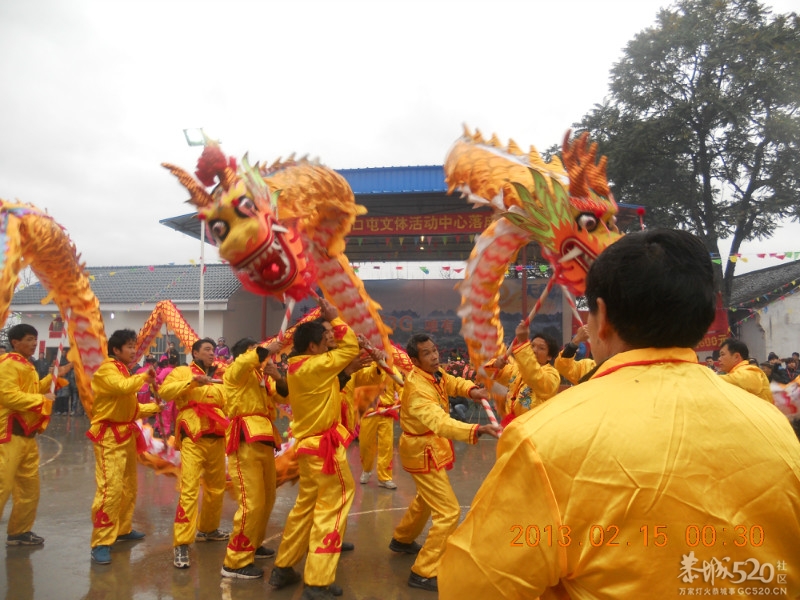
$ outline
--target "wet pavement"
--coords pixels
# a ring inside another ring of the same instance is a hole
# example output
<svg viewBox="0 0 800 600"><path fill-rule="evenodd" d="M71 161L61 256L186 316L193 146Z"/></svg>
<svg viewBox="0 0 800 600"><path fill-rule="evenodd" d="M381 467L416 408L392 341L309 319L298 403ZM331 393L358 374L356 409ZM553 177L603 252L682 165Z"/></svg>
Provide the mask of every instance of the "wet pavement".
<svg viewBox="0 0 800 600"><path fill-rule="evenodd" d="M265 571L265 579L233 580L219 576L225 551L225 542L195 543L190 548L191 568L182 570L172 567L172 525L177 499L177 480L140 465L138 471L138 494L133 528L147 534L145 540L115 544L110 565L95 565L90 562L90 509L95 489L93 445L84 435L89 423L85 417L54 416L49 429L39 437L40 456L41 496L34 531L46 539L44 547L5 547L5 559L0 565L0 596L8 600L46 599L124 600L128 599L231 600L269 599L298 600L302 593L302 584L276 591L266 583L274 560L256 561ZM399 488L393 491L378 487L375 473L368 485L358 484L361 470L356 443L348 451L356 488L345 539L355 544L355 551L341 554L336 581L344 590L343 599L374 600L432 600L437 594L407 587L407 580L414 557L393 553L387 549L392 533L414 495L413 479L398 466L396 427L394 479ZM448 473L462 508L462 517L494 461L497 440L482 437L475 447L456 442L456 466ZM276 504L268 525L266 545L277 550L286 516L293 505L298 487L288 484L278 488ZM230 530L237 503L230 494L225 497L221 528ZM11 505L10 498L0 522L0 531L4 537ZM303 562L294 568L302 573ZM422 543L428 530L417 540Z"/></svg>

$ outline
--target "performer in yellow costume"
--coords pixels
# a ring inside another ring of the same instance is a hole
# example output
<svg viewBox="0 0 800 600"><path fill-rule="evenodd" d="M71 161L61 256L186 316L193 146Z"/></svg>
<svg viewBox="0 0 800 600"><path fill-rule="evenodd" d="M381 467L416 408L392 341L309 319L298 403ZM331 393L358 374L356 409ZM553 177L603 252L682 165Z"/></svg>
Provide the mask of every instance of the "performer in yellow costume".
<svg viewBox="0 0 800 600"><path fill-rule="evenodd" d="M137 394L141 386L154 382L155 372L152 366L145 372L133 376L127 367L135 362L137 334L134 330L124 329L113 332L108 341L108 357L95 372L91 383L94 396L91 424L86 436L94 442L96 490L91 512L93 528L91 539L91 561L100 564L111 563L110 547L118 541L143 539L144 533L131 529L137 491L136 455L145 449L141 430L135 420L160 412L157 403L139 404Z"/></svg>
<svg viewBox="0 0 800 600"><path fill-rule="evenodd" d="M433 340L426 334L415 334L409 340L406 349L414 367L405 384L401 402L401 427L403 431L399 444L399 452L403 469L412 474L416 487L416 495L394 532L389 547L392 551L418 555L408 578L408 586L433 591L437 590L438 567L448 537L456 528L460 514L460 506L450 484L446 471L452 467L455 459L451 439L476 444L479 436L486 433L497 437L500 430L496 425L474 425L461 422L449 417L449 396L469 397L474 400L488 397L487 391L479 389L472 381L450 375L440 368L438 350ZM433 522L422 548L415 540L421 533L430 516Z"/></svg>
<svg viewBox="0 0 800 600"><path fill-rule="evenodd" d="M341 412L341 424L345 426L354 439L357 434L360 414L356 404L355 387L367 385L373 382L374 377L367 374L366 367L372 364L372 358L366 355L358 354L338 375L342 403ZM337 348L339 339L343 337L346 331L346 326L339 326L334 329L330 322L321 317L314 319L325 327L325 342L329 350Z"/></svg>
<svg viewBox="0 0 800 600"><path fill-rule="evenodd" d="M719 375L722 379L747 391L774 405L769 379L760 367L749 363L749 351L747 345L740 341L729 338L722 343L719 353L719 364L725 374Z"/></svg>
<svg viewBox="0 0 800 600"><path fill-rule="evenodd" d="M514 358L514 362L507 362L504 356L499 358L486 370L497 382L509 388L505 403L498 403L496 407L503 420L504 427L514 419L556 395L559 389L561 378L557 370L549 363L557 353L557 346L554 340L545 334L536 332L529 341L528 324L524 321L517 326L515 341L511 348Z"/></svg>
<svg viewBox="0 0 800 600"><path fill-rule="evenodd" d="M377 377L377 382L371 385L379 385L380 393L376 407L368 409L361 419L361 424L359 436L359 448L362 470L360 483L364 484L368 483L375 464L377 450L377 464L378 486L395 490L397 486L393 480L392 469L394 442L394 421L399 418L397 403L401 396L403 388L393 378L376 366L366 370ZM400 377L400 371L394 367L395 374Z"/></svg>
<svg viewBox="0 0 800 600"><path fill-rule="evenodd" d="M326 300L321 300L322 317L344 333L336 349L328 350L324 324L312 321L298 326L294 338L294 355L289 360L287 380L293 417L290 426L296 441L300 478L297 500L287 518L283 535L269 583L277 589L300 581L300 576L292 567L307 554L303 578L305 585L302 600L331 599L342 590L334 582L348 515L353 498L354 483L346 457L346 449L352 436L341 423L341 402L338 375L359 353L359 344L355 334L338 316L338 310Z"/></svg>
<svg viewBox="0 0 800 600"><path fill-rule="evenodd" d="M588 340L588 325L583 325L578 330L571 340L562 350L554 360L554 367L558 372L562 376L575 386L593 370L596 368L597 364L592 358L585 358L581 360L575 360L579 344Z"/></svg>
<svg viewBox="0 0 800 600"><path fill-rule="evenodd" d="M29 324L20 324L8 329L8 337L13 351L0 356L0 515L9 497L13 495L12 507L7 526L7 546L24 545L41 545L45 540L31 531L36 515L39 498L39 454L35 435L45 430L50 418L54 396L51 392L52 374L40 380L31 358L36 351L38 340L38 331ZM71 368L70 364L59 368L59 374L66 374ZM59 387L67 384L66 379L58 379Z"/></svg>
<svg viewBox="0 0 800 600"><path fill-rule="evenodd" d="M777 409L724 381L697 360L693 348L702 338L715 316L714 273L706 245L686 231L646 230L624 236L600 255L587 276L588 323L593 354L600 366L590 380L561 393L557 402L550 402L514 421L499 441L497 463L483 483L464 522L450 538L440 569L440 598L447 600L470 598L582 598L674 598L687 595L762 595L783 587L791 599L800 596L800 574L795 563L800 537L800 444L785 417ZM748 576L756 568L764 577Z"/></svg>
<svg viewBox="0 0 800 600"><path fill-rule="evenodd" d="M190 564L188 545L194 541L228 541L229 533L219 529L225 485L225 433L228 423L223 411L224 399L222 386L215 383L207 371L213 365L215 342L208 337L196 341L192 346L192 365L176 367L165 379L159 391L162 398L167 401L174 400L177 413L175 432L176 448L181 450L181 469L180 494L174 522L173 544L174 548L173 564L177 568L188 568ZM198 521L198 508L201 476L204 483L203 501Z"/></svg>
<svg viewBox="0 0 800 600"><path fill-rule="evenodd" d="M232 346L233 361L224 373L225 411L230 421L227 432L227 452L229 459L229 470L239 506L233 521L233 529L227 549L221 573L225 577L247 579L255 579L263 576L263 569L254 566L254 558L267 558L275 554L274 550L262 547L268 522L276 497L275 449L280 447L281 436L274 424L276 409L274 398L277 393L275 381L264 373L268 356L279 351L282 345L278 341L267 348L258 347L256 340L244 337Z"/></svg>

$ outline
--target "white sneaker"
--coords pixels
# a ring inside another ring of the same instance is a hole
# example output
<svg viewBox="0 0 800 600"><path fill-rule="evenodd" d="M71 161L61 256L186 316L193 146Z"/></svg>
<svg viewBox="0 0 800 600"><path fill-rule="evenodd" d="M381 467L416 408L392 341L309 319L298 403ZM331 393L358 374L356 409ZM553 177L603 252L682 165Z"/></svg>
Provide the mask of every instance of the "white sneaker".
<svg viewBox="0 0 800 600"><path fill-rule="evenodd" d="M361 476L360 477L360 483L362 484L366 484L368 483L371 476L371 471L367 472L362 472Z"/></svg>
<svg viewBox="0 0 800 600"><path fill-rule="evenodd" d="M394 480L388 480L384 481L379 481L378 484L381 488L382 487L389 489L397 489L397 485L392 481Z"/></svg>

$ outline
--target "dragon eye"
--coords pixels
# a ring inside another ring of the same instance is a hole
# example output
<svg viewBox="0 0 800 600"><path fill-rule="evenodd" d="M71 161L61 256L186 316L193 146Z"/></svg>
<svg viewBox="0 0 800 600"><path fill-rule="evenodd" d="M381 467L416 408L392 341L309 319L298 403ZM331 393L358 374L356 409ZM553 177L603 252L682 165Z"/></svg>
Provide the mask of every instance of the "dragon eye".
<svg viewBox="0 0 800 600"><path fill-rule="evenodd" d="M588 213L584 213L578 216L577 222L579 227L589 232L594 231L598 225L598 221L596 217L592 214Z"/></svg>
<svg viewBox="0 0 800 600"><path fill-rule="evenodd" d="M235 210L239 216L246 218L255 217L258 211L253 200L245 196L240 196L234 203Z"/></svg>
<svg viewBox="0 0 800 600"><path fill-rule="evenodd" d="M209 222L208 226L211 237L219 244L226 238L229 232L229 226L226 221L220 220L214 220Z"/></svg>

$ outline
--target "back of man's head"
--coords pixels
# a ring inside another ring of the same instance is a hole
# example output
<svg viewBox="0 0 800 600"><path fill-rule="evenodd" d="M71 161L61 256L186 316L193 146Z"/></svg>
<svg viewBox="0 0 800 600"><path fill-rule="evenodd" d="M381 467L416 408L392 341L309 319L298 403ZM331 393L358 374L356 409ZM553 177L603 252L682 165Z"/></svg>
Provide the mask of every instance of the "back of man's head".
<svg viewBox="0 0 800 600"><path fill-rule="evenodd" d="M246 337L239 340L232 346L231 351L232 355L234 359L246 352L252 346L257 344L256 340L250 337Z"/></svg>
<svg viewBox="0 0 800 600"><path fill-rule="evenodd" d="M586 283L586 295L590 312L597 313L597 301L600 297L605 302L607 319L622 340L634 348L657 347L694 347L703 338L715 316L715 296L712 265L708 251L698 237L684 231L657 229L637 232L626 235L610 246L599 256L588 273Z"/></svg>

